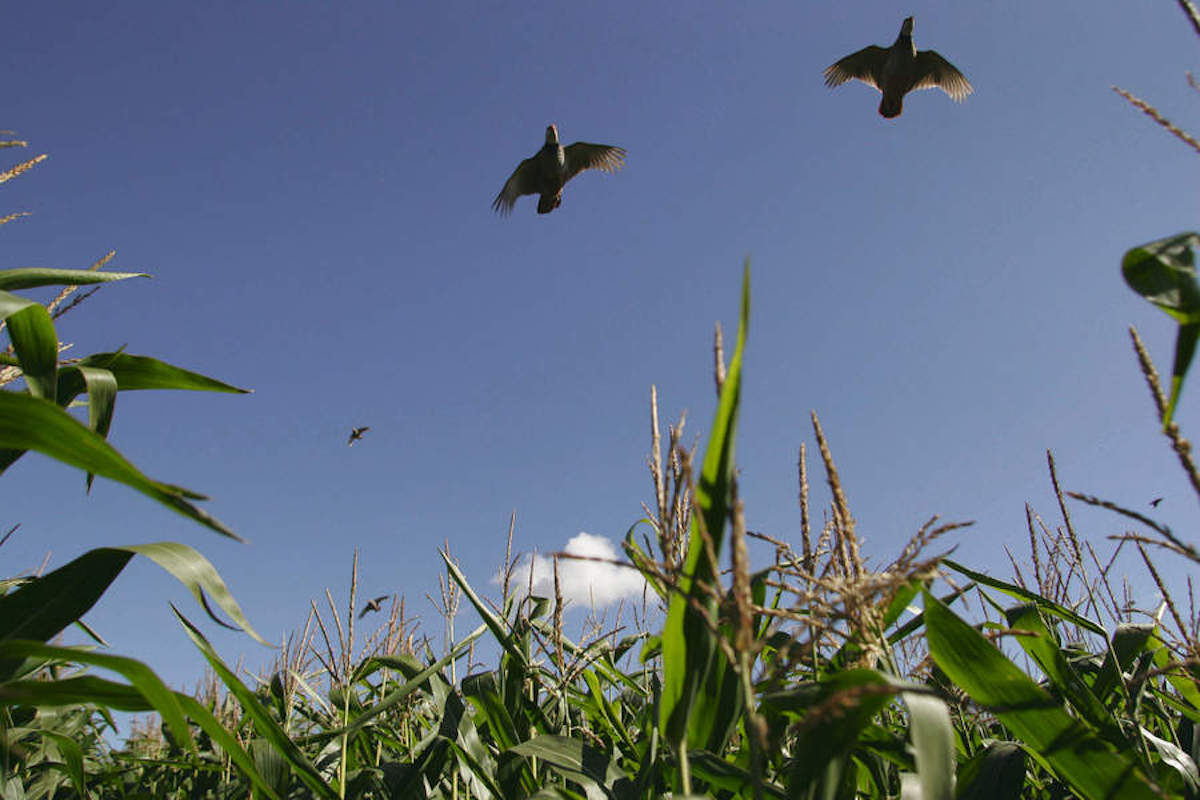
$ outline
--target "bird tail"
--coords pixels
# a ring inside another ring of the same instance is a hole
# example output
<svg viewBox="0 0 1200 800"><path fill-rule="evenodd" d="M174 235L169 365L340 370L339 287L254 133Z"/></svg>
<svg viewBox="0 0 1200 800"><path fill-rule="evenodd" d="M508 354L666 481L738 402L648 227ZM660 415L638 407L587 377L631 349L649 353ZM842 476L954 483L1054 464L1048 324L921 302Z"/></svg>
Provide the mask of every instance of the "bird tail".
<svg viewBox="0 0 1200 800"><path fill-rule="evenodd" d="M894 118L900 116L902 112L903 99L904 95L890 96L885 94L882 99L878 110L881 115L886 118Z"/></svg>
<svg viewBox="0 0 1200 800"><path fill-rule="evenodd" d="M546 214L551 212L561 204L561 191L553 195L542 194L539 199L537 210L537 214Z"/></svg>

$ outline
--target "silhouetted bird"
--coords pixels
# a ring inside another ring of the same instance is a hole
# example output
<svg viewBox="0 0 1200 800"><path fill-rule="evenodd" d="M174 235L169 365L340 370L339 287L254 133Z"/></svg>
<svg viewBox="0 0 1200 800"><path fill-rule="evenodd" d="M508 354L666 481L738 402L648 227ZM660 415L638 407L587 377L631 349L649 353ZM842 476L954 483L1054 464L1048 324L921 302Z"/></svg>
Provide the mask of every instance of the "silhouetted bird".
<svg viewBox="0 0 1200 800"><path fill-rule="evenodd" d="M1162 497L1158 497L1149 502L1151 506L1156 508L1161 503L1164 498Z"/></svg>
<svg viewBox="0 0 1200 800"><path fill-rule="evenodd" d="M363 618L368 612L377 612L381 610L381 605L382 601L388 598L388 595L383 595L367 601L360 613L359 619Z"/></svg>
<svg viewBox="0 0 1200 800"><path fill-rule="evenodd" d="M348 440L348 446L352 446L357 441L361 440L366 432L370 430L369 426L364 426L360 427L353 427Z"/></svg>
<svg viewBox="0 0 1200 800"><path fill-rule="evenodd" d="M552 124L547 127L544 146L531 157L522 161L507 181L493 203L493 209L504 215L510 213L518 197L530 194L540 194L537 210L539 214L549 213L560 205L564 185L583 170L597 169L607 172L614 172L623 166L626 151L620 147L582 142L576 142L564 148L560 143L556 126Z"/></svg>
<svg viewBox="0 0 1200 800"><path fill-rule="evenodd" d="M973 87L961 72L938 53L931 50L917 51L912 40L913 16L903 21L899 36L890 48L873 45L844 57L826 69L824 73L826 86L835 87L851 79L858 79L883 93L878 112L887 119L901 115L904 95L915 89L940 88L955 101L962 101L973 91Z"/></svg>

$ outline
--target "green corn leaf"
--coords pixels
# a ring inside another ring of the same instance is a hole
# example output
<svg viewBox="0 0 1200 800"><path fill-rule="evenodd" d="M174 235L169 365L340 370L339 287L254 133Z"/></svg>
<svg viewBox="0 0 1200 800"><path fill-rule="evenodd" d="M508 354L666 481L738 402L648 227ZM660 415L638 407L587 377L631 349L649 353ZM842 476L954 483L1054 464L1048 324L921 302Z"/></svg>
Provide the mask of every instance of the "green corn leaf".
<svg viewBox="0 0 1200 800"><path fill-rule="evenodd" d="M1164 415L1164 429L1169 425L1200 336L1200 287L1197 283L1193 249L1200 241L1200 234L1189 232L1148 243L1129 250L1122 259L1122 273L1129 287L1179 322L1169 400Z"/></svg>
<svg viewBox="0 0 1200 800"><path fill-rule="evenodd" d="M931 656L944 673L986 711L994 714L1025 743L1031 754L1085 797L1116 797L1145 800L1158 796L1133 761L1107 744L1086 724L1072 717L1047 693L971 626L925 590L924 595L926 635Z"/></svg>
<svg viewBox="0 0 1200 800"><path fill-rule="evenodd" d="M87 388L89 416L89 427L106 440L111 426L117 392L117 381L110 371L91 367L78 367L78 372ZM88 472L86 483L89 492L94 479L94 473Z"/></svg>
<svg viewBox="0 0 1200 800"><path fill-rule="evenodd" d="M33 304L8 317L8 332L28 389L33 396L55 402L57 383L56 379L58 344L57 333L46 309L38 304Z"/></svg>
<svg viewBox="0 0 1200 800"><path fill-rule="evenodd" d="M53 285L87 285L124 280L137 277L152 277L145 273L125 273L105 272L81 269L21 268L0 270L0 290L11 291Z"/></svg>
<svg viewBox="0 0 1200 800"><path fill-rule="evenodd" d="M255 761L242 747L239 743L209 711L195 699L183 693L177 693L177 698L184 711L230 758L233 763L250 779L252 783L268 797L277 800L280 796L258 771Z"/></svg>
<svg viewBox="0 0 1200 800"><path fill-rule="evenodd" d="M180 542L163 542L122 546L118 549L143 555L171 574L185 586L213 620L227 627L212 611L209 604L210 597L231 619L236 626L264 646L272 646L250 624L244 613L214 566L206 558L193 548Z"/></svg>
<svg viewBox="0 0 1200 800"><path fill-rule="evenodd" d="M954 796L955 764L955 740L948 710L944 701L929 694L914 692L903 692L902 696L909 710L910 728L915 756L917 772L921 788L922 800L951 800Z"/></svg>
<svg viewBox="0 0 1200 800"><path fill-rule="evenodd" d="M90 610L132 557L133 553L110 548L103 548L90 551L53 571L25 582L19 588L0 597L0 641L23 639L47 642ZM0 677L13 674L9 669L0 671Z"/></svg>
<svg viewBox="0 0 1200 800"><path fill-rule="evenodd" d="M127 485L217 532L241 541L239 537L218 520L189 502L202 496L181 488L149 479L102 438L52 402L14 392L0 391L0 448L37 451L83 470Z"/></svg>
<svg viewBox="0 0 1200 800"><path fill-rule="evenodd" d="M254 762L254 766L265 782L276 794L282 796L286 795L291 776L290 767L286 761L271 744L268 740L261 738L255 738L249 742L247 752Z"/></svg>
<svg viewBox="0 0 1200 800"><path fill-rule="evenodd" d="M522 670L528 669L529 661L525 653L513 634L508 631L506 622L498 617L477 595L461 571L445 551L441 553L451 578L456 582L497 641L507 654L515 660Z"/></svg>
<svg viewBox="0 0 1200 800"><path fill-rule="evenodd" d="M720 686L737 683L731 667L719 654L715 636L704 616L715 617L716 599L712 592L719 589L719 564L711 562L704 540L705 531L711 540L711 550L719 560L729 510L730 492L735 470L734 450L741 386L741 371L749 319L750 275L748 262L744 271L737 343L727 371L706 449L699 483L695 488L695 501L699 512L693 519L686 560L676 591L672 595L662 633L663 686L658 720L663 736L677 748L685 739L690 749L703 749L715 738L726 738L736 720L735 709L731 708ZM723 673L731 673L725 682Z"/></svg>
<svg viewBox="0 0 1200 800"><path fill-rule="evenodd" d="M225 392L234 393L251 393L246 390L147 356L132 355L123 352L96 353L80 360L79 367L98 367L109 371L115 376L120 391L159 389Z"/></svg>
<svg viewBox="0 0 1200 800"><path fill-rule="evenodd" d="M318 796L332 799L339 796L286 733L274 720L253 691L246 687L225 664L205 637L188 619L172 606L173 611L189 636L217 675L236 698L246 714L252 721L255 729L288 763L295 772L296 776Z"/></svg>
<svg viewBox="0 0 1200 800"><path fill-rule="evenodd" d="M1188 232L1154 241L1131 249L1122 257L1122 275L1131 289L1182 324L1200 322L1200 287L1197 283L1193 247L1200 243L1200 234Z"/></svg>
<svg viewBox="0 0 1200 800"><path fill-rule="evenodd" d="M30 307L41 305L20 295L13 294L9 292L0 290L0 319L7 319Z"/></svg>
<svg viewBox="0 0 1200 800"><path fill-rule="evenodd" d="M959 771L956 790L958 800L1016 800L1021 797L1026 778L1026 754L1019 744L1005 741L994 741L962 765Z"/></svg>
<svg viewBox="0 0 1200 800"><path fill-rule="evenodd" d="M788 783L791 790L809 796L820 787L832 791L840 785L851 753L874 718L907 684L895 681L872 669L850 669L834 673L820 682L806 681L785 690L763 694L760 708L767 714L781 716L792 724L793 751L805 755L794 760L789 770Z"/></svg>
<svg viewBox="0 0 1200 800"><path fill-rule="evenodd" d="M709 785L710 789L717 789L730 793L733 798L753 798L755 794L755 778L751 772L706 750L692 751L689 756L695 776ZM762 796L784 800L790 796L783 788L773 783L761 781Z"/></svg>
<svg viewBox="0 0 1200 800"><path fill-rule="evenodd" d="M176 696L147 665L130 658L78 649L48 645L37 641L10 639L0 643L0 658L34 658L53 659L99 667L115 672L125 677L136 691L161 715L177 745L196 754L195 745L191 738L182 709ZM16 702L12 697L19 686L37 682L26 681L0 684L0 699ZM94 690L98 684L89 684ZM75 702L93 702L88 699ZM70 687L80 687L76 682Z"/></svg>
<svg viewBox="0 0 1200 800"><path fill-rule="evenodd" d="M542 735L513 747L509 751L528 757L537 757L556 771L565 779L583 787L588 800L604 800L629 796L633 785L628 775L621 770L605 752L575 739L553 735Z"/></svg>
<svg viewBox="0 0 1200 800"><path fill-rule="evenodd" d="M457 643L450 652L423 669L412 659L381 656L366 659L355 672L354 681L359 680L378 668L385 667L399 670L408 677L406 683L392 692L343 728L327 731L297 740L302 743L323 741L345 735L352 735L365 726L372 720L402 702L414 692L429 684L446 665L462 656L488 628L481 624L477 629Z"/></svg>
<svg viewBox="0 0 1200 800"><path fill-rule="evenodd" d="M49 730L45 730L41 732L43 736L54 741L63 757L65 771L71 781L73 786L80 797L88 797L83 752L78 741L73 737Z"/></svg>
<svg viewBox="0 0 1200 800"><path fill-rule="evenodd" d="M68 706L94 704L125 712L145 712L154 710L153 704L134 687L90 675L84 675L58 680L17 680L0 683L0 701L11 704L35 705L41 707Z"/></svg>
<svg viewBox="0 0 1200 800"><path fill-rule="evenodd" d="M949 559L942 559L941 564L981 584L998 590L1012 597L1035 605L1044 612L1056 617L1097 635L1106 636L1107 632L1101 625L1035 593L1016 585L993 578L987 575L970 569Z"/></svg>
<svg viewBox="0 0 1200 800"><path fill-rule="evenodd" d="M1121 623L1116 629L1111 640L1111 649L1107 654L1092 688L1094 693L1102 702L1108 702L1109 694L1118 690L1123 673L1128 670L1137 656L1150 650L1153 645L1156 626L1152 624ZM1113 661L1114 653L1117 661Z"/></svg>
<svg viewBox="0 0 1200 800"><path fill-rule="evenodd" d="M1010 629L1019 629L1027 634L1016 637L1018 644L1034 661L1045 675L1048 681L1082 718L1114 744L1128 746L1119 723L1096 697L1088 685L1068 661L1056 639L1041 617L1038 607L1032 604L1023 604L1006 610L1006 619Z"/></svg>
<svg viewBox="0 0 1200 800"><path fill-rule="evenodd" d="M504 704L499 685L494 672L483 672L464 678L461 683L462 694L475 706L479 718L487 724L492 737L500 749L508 749L519 743L517 729ZM532 790L532 786L527 789Z"/></svg>

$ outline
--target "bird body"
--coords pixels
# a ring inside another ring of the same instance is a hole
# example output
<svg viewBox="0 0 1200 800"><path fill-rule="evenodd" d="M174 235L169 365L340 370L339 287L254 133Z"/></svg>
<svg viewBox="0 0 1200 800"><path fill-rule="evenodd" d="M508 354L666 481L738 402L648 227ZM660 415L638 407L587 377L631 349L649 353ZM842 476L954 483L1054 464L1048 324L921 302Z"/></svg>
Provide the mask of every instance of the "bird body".
<svg viewBox="0 0 1200 800"><path fill-rule="evenodd" d="M360 427L353 427L350 433L348 441L348 446L352 446L357 441L361 440L366 432L370 430L369 426L362 426Z"/></svg>
<svg viewBox="0 0 1200 800"><path fill-rule="evenodd" d="M540 150L517 167L493 202L493 209L504 215L510 213L518 197L529 194L539 194L537 209L538 214L548 214L560 205L564 185L580 172L589 169L599 169L606 172L614 172L623 166L626 151L621 147L580 142L564 147L559 140L556 126L552 124L546 128L545 143Z"/></svg>
<svg viewBox="0 0 1200 800"><path fill-rule="evenodd" d="M961 102L974 89L961 72L937 52L931 50L917 51L912 39L913 17L908 17L903 22L899 36L890 48L872 45L842 58L824 71L826 86L835 87L851 79L859 80L879 90L882 96L878 112L886 118L894 118L902 114L904 97L909 91L938 87L957 102Z"/></svg>

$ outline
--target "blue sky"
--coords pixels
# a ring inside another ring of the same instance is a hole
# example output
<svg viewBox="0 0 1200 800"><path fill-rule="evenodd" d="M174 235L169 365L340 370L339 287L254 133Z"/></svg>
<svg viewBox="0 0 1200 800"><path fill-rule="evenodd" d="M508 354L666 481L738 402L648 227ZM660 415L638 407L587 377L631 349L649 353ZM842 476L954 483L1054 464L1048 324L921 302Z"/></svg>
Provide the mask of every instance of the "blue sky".
<svg viewBox="0 0 1200 800"><path fill-rule="evenodd" d="M954 540L964 561L1007 576L1004 546L1025 552L1024 502L1056 519L1044 451L1054 449L1064 485L1140 508L1165 495L1157 514L1181 532L1195 529L1197 504L1156 427L1125 329L1137 324L1163 369L1170 363L1173 324L1123 286L1118 261L1128 247L1195 227L1195 156L1109 90L1119 83L1194 130L1200 102L1183 77L1197 62L1197 40L1171 1L1130 9L1115 4L805 3L242 4L30 4L7 11L5 127L51 158L0 191L0 210L34 212L0 230L4 266L85 266L115 247L114 269L150 271L155 279L108 287L60 322L60 335L83 353L126 347L256 390L248 396L140 392L120 397L111 440L148 474L212 495L209 509L251 542L226 542L121 486L101 482L85 497L82 475L35 455L3 475L3 526L23 525L0 552L7 575L109 544L178 539L213 560L258 629L271 640L298 626L326 586L343 599L356 546L364 594L404 593L434 638L442 629L424 594L437 592L438 548L446 539L477 586L488 589L514 508L518 549L556 550L581 531L619 539L648 499L648 394L656 383L664 418L688 409L688 430L702 434L712 413L711 334L715 320L734 331L743 258L752 259L753 306L738 457L750 528L796 540L796 448L813 441L807 415L819 412L869 555L884 563L930 515L978 523ZM194 682L203 666L170 614L169 599L202 616L183 589L148 563L134 563L87 619L122 653L144 658L175 684ZM890 44L910 13L918 48L934 48L964 71L976 90L961 106L935 91L911 94L896 121L877 116L878 94L858 82L827 90L821 70L867 43ZM534 153L551 121L567 143L580 139L626 147L624 171L577 177L552 215L539 217L528 197L503 219L489 205L518 161ZM265 664L270 651L208 626L225 656ZM1093 541L1125 529L1116 517L1073 509ZM1199 424L1200 387L1191 387L1178 415L1186 430ZM353 425L372 427L360 446L344 446Z"/></svg>

